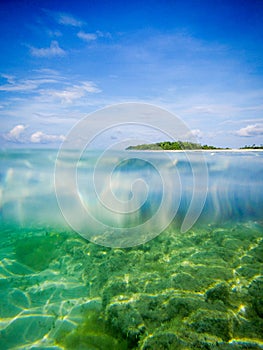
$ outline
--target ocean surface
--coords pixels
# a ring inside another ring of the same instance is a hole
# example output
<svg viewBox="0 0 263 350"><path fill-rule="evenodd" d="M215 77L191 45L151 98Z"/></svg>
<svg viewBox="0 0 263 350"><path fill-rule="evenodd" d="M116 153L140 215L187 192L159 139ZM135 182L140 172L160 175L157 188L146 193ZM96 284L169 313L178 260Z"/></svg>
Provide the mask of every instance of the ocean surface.
<svg viewBox="0 0 263 350"><path fill-rule="evenodd" d="M0 187L0 349L106 349L148 349L263 349L263 151L150 152L116 151L109 152L85 151L79 156L73 151L65 151L60 155L54 150L1 150Z"/></svg>

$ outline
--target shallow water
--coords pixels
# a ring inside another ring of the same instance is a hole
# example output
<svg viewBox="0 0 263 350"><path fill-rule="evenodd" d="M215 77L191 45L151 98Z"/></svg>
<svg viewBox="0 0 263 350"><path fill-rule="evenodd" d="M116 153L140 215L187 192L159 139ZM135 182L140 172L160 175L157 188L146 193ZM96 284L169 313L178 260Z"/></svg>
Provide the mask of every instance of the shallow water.
<svg viewBox="0 0 263 350"><path fill-rule="evenodd" d="M0 198L1 202L0 285L0 349L209 349L262 349L263 309L263 280L262 273L263 251L263 152L197 152L179 153L115 152L103 156L97 164L99 152L86 152L77 163L78 192L73 192L67 170L71 166L74 152L64 154L58 174L61 179L57 191L63 203L67 221L77 226L83 236L99 243L95 244L83 238L70 227L61 213L55 193L54 170L57 152L48 150L26 150L12 151L2 150L1 155L1 177ZM102 232L79 213L76 195L93 218L106 229ZM160 225L157 230L149 222L153 216ZM93 171L96 164L96 192L93 188Z"/></svg>

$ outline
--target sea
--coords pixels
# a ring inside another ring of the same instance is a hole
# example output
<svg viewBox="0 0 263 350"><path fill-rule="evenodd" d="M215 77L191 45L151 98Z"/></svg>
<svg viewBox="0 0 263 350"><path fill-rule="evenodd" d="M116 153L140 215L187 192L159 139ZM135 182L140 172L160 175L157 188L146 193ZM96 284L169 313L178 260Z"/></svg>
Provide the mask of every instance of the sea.
<svg viewBox="0 0 263 350"><path fill-rule="evenodd" d="M176 152L120 151L102 152L93 149L80 153L74 150L26 149L1 149L0 157L0 349L56 349L83 350L138 349L142 350L185 349L263 349L263 152L259 150L248 151L180 151Z"/></svg>

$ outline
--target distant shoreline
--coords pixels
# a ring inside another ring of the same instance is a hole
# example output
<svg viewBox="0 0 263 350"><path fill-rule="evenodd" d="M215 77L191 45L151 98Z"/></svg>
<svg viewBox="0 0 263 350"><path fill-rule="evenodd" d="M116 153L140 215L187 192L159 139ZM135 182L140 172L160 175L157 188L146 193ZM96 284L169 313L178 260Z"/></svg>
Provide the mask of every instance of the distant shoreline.
<svg viewBox="0 0 263 350"><path fill-rule="evenodd" d="M213 149L196 149L190 150L192 149L178 150L166 150L162 149L158 150L144 149L131 149L127 151L138 152L208 152L212 153L219 152L263 152L263 149Z"/></svg>
<svg viewBox="0 0 263 350"><path fill-rule="evenodd" d="M263 144L259 145L259 146L255 144L251 145L246 145L242 147L237 148L223 147L217 147L210 145L205 144L205 145L198 143L187 141L183 141L177 140L179 141L166 141L155 143L141 144L127 147L126 150L130 150L161 151L202 151L200 150L207 151L230 151L235 152L240 151L263 150Z"/></svg>

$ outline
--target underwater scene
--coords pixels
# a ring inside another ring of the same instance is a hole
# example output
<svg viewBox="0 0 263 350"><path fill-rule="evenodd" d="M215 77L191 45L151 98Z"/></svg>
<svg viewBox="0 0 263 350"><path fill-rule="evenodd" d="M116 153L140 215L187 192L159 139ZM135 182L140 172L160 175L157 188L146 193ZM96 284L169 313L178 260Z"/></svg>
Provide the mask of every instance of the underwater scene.
<svg viewBox="0 0 263 350"><path fill-rule="evenodd" d="M67 349L71 350L120 349L160 350L165 349L230 349L263 349L263 151L154 152L116 151L105 153L86 151L76 161L74 151L65 152L57 159L57 150L6 150L1 150L0 193L0 349Z"/></svg>

